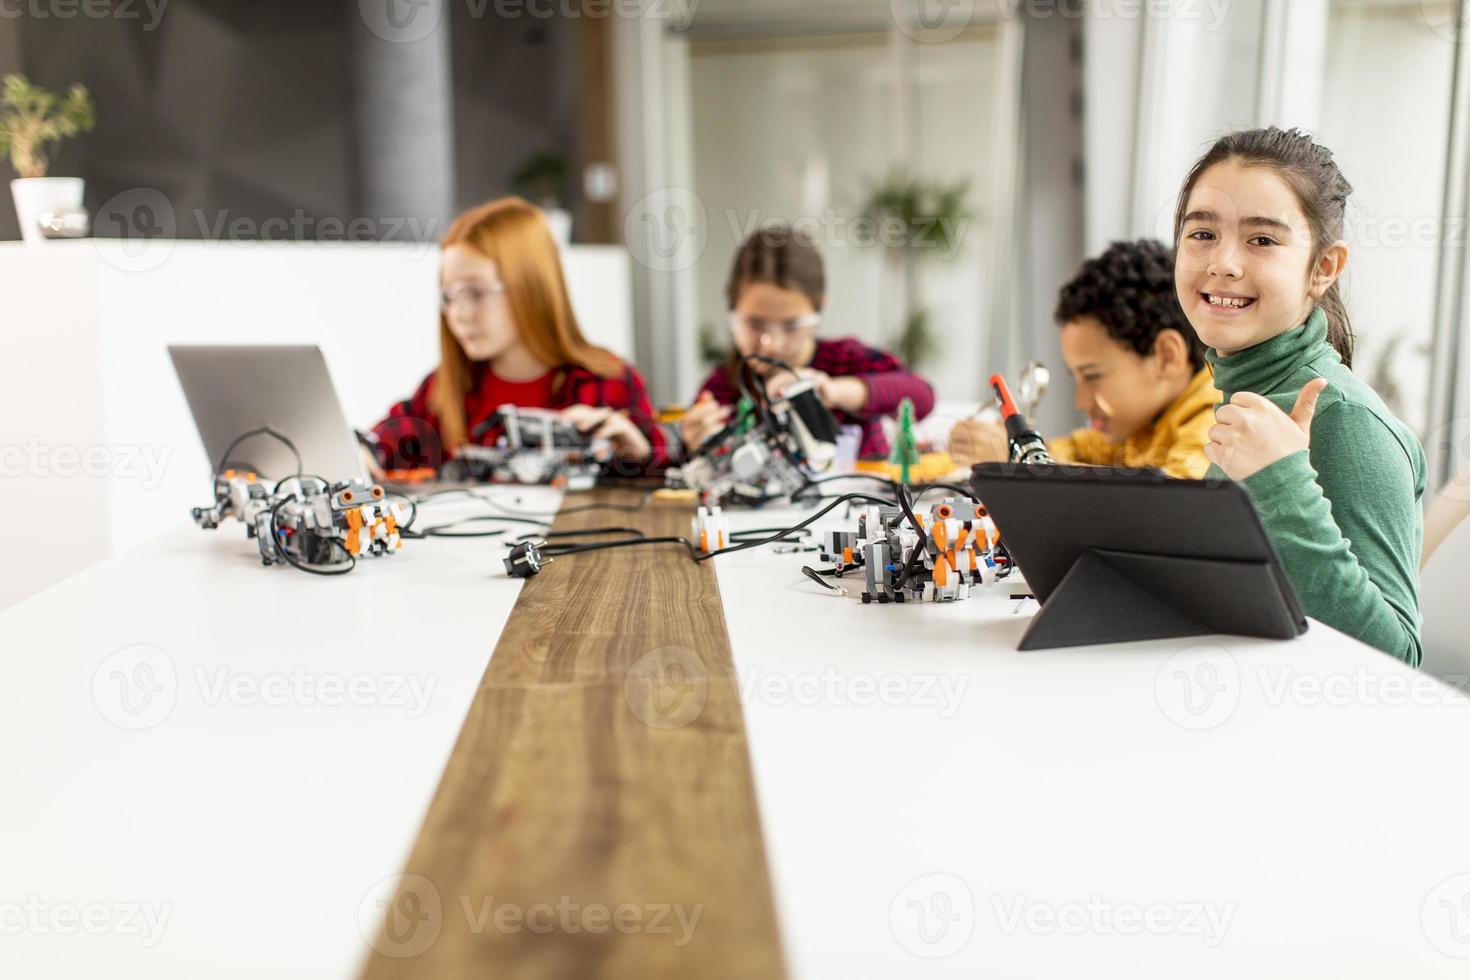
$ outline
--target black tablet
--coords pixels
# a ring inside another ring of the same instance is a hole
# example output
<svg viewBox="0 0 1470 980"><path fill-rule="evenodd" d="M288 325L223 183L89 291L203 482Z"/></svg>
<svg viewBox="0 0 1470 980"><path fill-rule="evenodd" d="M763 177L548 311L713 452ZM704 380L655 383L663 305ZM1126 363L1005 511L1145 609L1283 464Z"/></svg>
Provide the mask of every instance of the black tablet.
<svg viewBox="0 0 1470 980"><path fill-rule="evenodd" d="M971 486L993 517L1004 544L1042 606L1021 644L1023 649L1219 633L1285 639L1304 633L1307 620L1246 491L1231 480L1173 480L1154 470L1050 464L983 463L972 468Z"/></svg>

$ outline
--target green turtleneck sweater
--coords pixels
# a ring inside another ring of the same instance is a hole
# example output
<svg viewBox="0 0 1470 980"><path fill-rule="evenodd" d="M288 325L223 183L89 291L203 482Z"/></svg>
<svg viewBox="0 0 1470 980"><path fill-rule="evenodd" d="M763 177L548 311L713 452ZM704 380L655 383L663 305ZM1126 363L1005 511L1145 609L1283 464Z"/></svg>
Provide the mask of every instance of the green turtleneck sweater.
<svg viewBox="0 0 1470 980"><path fill-rule="evenodd" d="M1242 480L1307 614L1417 667L1421 657L1417 586L1422 537L1422 498L1426 485L1426 459L1416 435L1387 409L1375 392L1356 377L1326 341L1327 317L1318 307L1304 325L1230 356L1206 352L1225 404L1238 390L1260 393L1289 414L1304 384L1319 376L1330 382L1319 398L1310 431L1310 448L1288 456ZM1205 478L1226 478L1214 465Z"/></svg>

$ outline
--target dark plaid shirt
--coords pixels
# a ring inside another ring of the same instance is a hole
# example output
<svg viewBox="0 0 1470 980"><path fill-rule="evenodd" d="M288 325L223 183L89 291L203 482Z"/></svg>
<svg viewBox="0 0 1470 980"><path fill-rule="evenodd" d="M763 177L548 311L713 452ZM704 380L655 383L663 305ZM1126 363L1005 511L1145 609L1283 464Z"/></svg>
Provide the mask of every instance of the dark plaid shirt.
<svg viewBox="0 0 1470 980"><path fill-rule="evenodd" d="M815 353L808 367L835 377L857 377L865 382L868 392L867 402L859 413L833 411L840 424L860 426L863 433L859 454L863 459L886 458L890 449L880 421L883 416L896 414L901 400L906 397L913 401L916 421L933 411L934 393L929 383L910 371L895 357L852 338L817 340ZM740 394L730 365L722 364L711 373L702 386L701 393L708 392L721 404L729 405L738 402Z"/></svg>

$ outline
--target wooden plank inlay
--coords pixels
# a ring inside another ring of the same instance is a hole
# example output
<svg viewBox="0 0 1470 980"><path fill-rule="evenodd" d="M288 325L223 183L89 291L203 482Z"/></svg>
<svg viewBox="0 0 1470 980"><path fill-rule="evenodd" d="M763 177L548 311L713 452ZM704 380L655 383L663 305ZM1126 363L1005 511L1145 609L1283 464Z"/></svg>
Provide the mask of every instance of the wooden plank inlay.
<svg viewBox="0 0 1470 980"><path fill-rule="evenodd" d="M673 545L619 549L558 558L526 584L491 659L416 842L363 978L526 978L783 977L784 968L733 663L714 569ZM556 530L616 525L638 528L648 535L689 535L690 507L651 502L638 513L566 510L591 502L630 503L638 498L626 491L606 489L567 497Z"/></svg>

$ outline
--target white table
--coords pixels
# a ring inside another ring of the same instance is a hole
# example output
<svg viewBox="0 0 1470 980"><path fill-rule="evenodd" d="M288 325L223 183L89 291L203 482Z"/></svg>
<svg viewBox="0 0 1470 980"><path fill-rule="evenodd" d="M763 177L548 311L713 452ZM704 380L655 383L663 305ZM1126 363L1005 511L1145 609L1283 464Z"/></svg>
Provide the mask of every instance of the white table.
<svg viewBox="0 0 1470 980"><path fill-rule="evenodd" d="M1014 650L1027 618L1002 591L947 605L868 605L823 593L798 573L817 556L757 549L715 560L739 678L785 948L795 977L1014 977L1463 976L1470 932L1457 943L1447 905L1470 893L1469 791L1459 763L1470 740L1470 701L1317 623L1302 639L1283 644L1219 638L1024 653ZM0 730L8 749L0 768L6 800L0 842L0 975L32 977L352 977L368 949L357 920L402 865L519 584L503 577L498 541L417 541L338 580L259 567L242 535L228 526L212 533L181 528L0 613ZM31 895L50 911L101 903L111 934L66 936L12 927ZM145 680L130 649L144 643L163 651L145 714L126 714L120 679ZM251 679L291 683L360 678L363 704L322 704L321 688L255 691ZM787 524L807 512L772 510L731 515L736 528ZM152 947L144 920L121 926L129 902L169 916ZM1316 695L1299 685L1327 677L1363 688ZM478 511L442 500L424 520ZM555 495L527 495L527 509L550 507ZM1215 698L1189 685L1214 673Z"/></svg>
<svg viewBox="0 0 1470 980"><path fill-rule="evenodd" d="M107 560L0 613L0 742L0 784L6 802L0 824L0 977L351 977L368 952L356 916L382 879L400 872L520 584L505 576L499 539L410 541L394 556L367 560L341 578L315 577L280 566L264 568L240 525L230 522L211 532L182 526L119 558ZM31 895L55 910L109 903L116 930L101 936L15 926ZM422 524L490 510L447 498L423 509ZM150 946L140 918L124 921L129 906L144 906L163 919L162 938ZM527 510L555 510L561 494L539 490L520 493Z"/></svg>
<svg viewBox="0 0 1470 980"><path fill-rule="evenodd" d="M1470 963L1470 785L1463 762L1470 747L1470 698L1318 622L1296 641L1276 642L1219 637L1026 652L1015 649L1036 605L1010 602L1008 587L957 604L864 604L825 593L799 573L818 556L754 550L716 559L742 696L784 943L796 977L1462 977ZM732 514L734 528L795 524L800 511Z"/></svg>
<svg viewBox="0 0 1470 980"><path fill-rule="evenodd" d="M438 246L434 244L154 240L150 243L89 239L46 243L42 248L0 242L0 427L0 493L12 516L9 545L30 559L0 570L0 609L90 564L147 540L208 487L210 468L166 350L168 344L315 344L322 348L349 425L368 428L413 391L438 361ZM565 275L580 324L590 341L632 357L631 256L621 247L578 245L562 251Z"/></svg>

